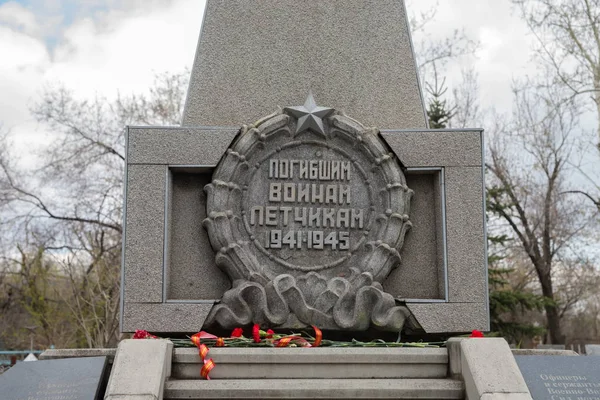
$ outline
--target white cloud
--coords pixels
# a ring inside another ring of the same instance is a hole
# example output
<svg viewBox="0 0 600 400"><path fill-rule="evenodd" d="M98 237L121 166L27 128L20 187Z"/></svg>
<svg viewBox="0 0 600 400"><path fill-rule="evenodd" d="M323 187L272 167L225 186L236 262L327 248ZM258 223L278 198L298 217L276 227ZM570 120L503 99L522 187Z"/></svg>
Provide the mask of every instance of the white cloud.
<svg viewBox="0 0 600 400"><path fill-rule="evenodd" d="M48 29L33 12L14 2L3 4L0 8L0 122L13 131L17 153L23 154L25 164L35 144L48 139L29 115L28 109L36 99L44 85L60 83L74 90L76 95L83 98L98 94L113 98L119 93L128 93L146 91L152 83L155 72L170 71L181 71L192 64L204 7L204 1L182 0L149 2L132 9L118 8L99 11L84 18L78 18L70 25L61 27L56 42L35 36ZM57 15L46 15L56 21Z"/></svg>
<svg viewBox="0 0 600 400"><path fill-rule="evenodd" d="M44 71L49 65L49 55L43 42L26 34L0 26L0 38L2 58L0 65L0 121L4 121L9 126L14 125L28 118L27 102L29 97L41 83Z"/></svg>
<svg viewBox="0 0 600 400"><path fill-rule="evenodd" d="M8 2L0 5L0 24L4 24L16 30L31 34L37 33L39 26L33 13L21 5L13 1Z"/></svg>
<svg viewBox="0 0 600 400"><path fill-rule="evenodd" d="M205 2L196 0L95 0L65 1L31 0L28 9L13 1L0 5L0 122L14 130L21 139L19 143L30 143L39 140L41 136L28 113L28 108L45 84L60 82L73 89L78 96L89 97L98 93L111 98L119 91L126 94L145 90L152 84L154 72L180 71L192 64ZM495 106L502 111L508 111L512 104L511 81L516 78L533 73L531 59L531 39L524 24L518 16L513 15L510 1L448 0L438 2L436 20L428 26L428 34L435 39L450 36L454 30L463 28L470 37L481 42L481 48L475 57L450 66L447 72L450 86L459 81L461 68L468 64L474 65L478 74L483 107ZM428 9L436 4L435 0L414 0L408 4L409 13ZM55 25L61 21L72 21L67 24Z"/></svg>
<svg viewBox="0 0 600 400"><path fill-rule="evenodd" d="M76 86L78 92L85 97L100 92L110 97L115 95L117 91L128 92L145 90L152 82L153 72L166 71L180 71L191 65L202 17L203 7L202 2L184 1L175 1L164 5L144 8L144 12L126 12L119 10L105 12L100 19L85 18L78 20L65 30L62 40L55 49L53 63L46 73L44 78L50 81L60 81L69 86Z"/></svg>
<svg viewBox="0 0 600 400"><path fill-rule="evenodd" d="M473 65L478 75L482 107L494 107L502 111L509 111L512 105L512 95L511 84L514 79L532 72L531 53L531 41L525 24L518 16L513 14L510 1L457 0L447 1L426 0L418 1L408 1L409 13L417 13L435 8L437 17L427 27L427 34L434 38L441 39L451 36L455 29L462 29L469 38L480 43L479 51L472 57L467 57L448 66L446 73L449 86L458 84L461 78L461 69Z"/></svg>

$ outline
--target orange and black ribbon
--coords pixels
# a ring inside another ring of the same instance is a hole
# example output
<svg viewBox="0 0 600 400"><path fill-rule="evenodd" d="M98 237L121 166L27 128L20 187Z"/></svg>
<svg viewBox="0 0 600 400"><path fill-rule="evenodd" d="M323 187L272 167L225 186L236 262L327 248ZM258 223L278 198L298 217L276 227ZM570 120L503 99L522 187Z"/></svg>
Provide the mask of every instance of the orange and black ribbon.
<svg viewBox="0 0 600 400"><path fill-rule="evenodd" d="M312 345L312 347L318 347L320 344L322 340L322 331L317 327L313 325L314 326L312 326L315 331L315 339Z"/></svg>
<svg viewBox="0 0 600 400"><path fill-rule="evenodd" d="M204 379L210 380L209 374L211 370L215 367L215 364L212 358L211 358L207 360L206 358L208 354L209 350L209 349L206 345L202 344L199 347L199 354L202 360L204 365L202 367L200 373L201 377L206 378Z"/></svg>
<svg viewBox="0 0 600 400"><path fill-rule="evenodd" d="M191 339L192 343L198 347L200 347L201 341L200 337L200 333L195 333L197 334L192 335L190 339Z"/></svg>
<svg viewBox="0 0 600 400"><path fill-rule="evenodd" d="M297 342L300 346L305 347L311 347L311 344L305 339L300 336L291 335L282 338L274 342L276 348L277 347L287 347L293 342Z"/></svg>
<svg viewBox="0 0 600 400"><path fill-rule="evenodd" d="M197 346L199 351L199 355L203 363L200 373L201 377L205 379L210 380L209 374L211 370L215 367L215 364L211 357L208 361L206 358L210 349L205 345L201 343L201 337L204 335L200 332L195 334L191 337L191 341ZM218 338L217 341L218 344Z"/></svg>

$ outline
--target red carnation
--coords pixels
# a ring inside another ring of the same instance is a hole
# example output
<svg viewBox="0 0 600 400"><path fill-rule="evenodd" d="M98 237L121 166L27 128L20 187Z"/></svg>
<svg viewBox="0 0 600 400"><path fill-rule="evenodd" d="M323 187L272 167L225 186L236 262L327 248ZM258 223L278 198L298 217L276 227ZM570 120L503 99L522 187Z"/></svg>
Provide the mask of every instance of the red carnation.
<svg viewBox="0 0 600 400"><path fill-rule="evenodd" d="M484 336L484 335L481 331L477 330L473 330L470 336L472 338L483 338Z"/></svg>
<svg viewBox="0 0 600 400"><path fill-rule="evenodd" d="M269 339L273 338L274 333L275 333L272 329L268 329L266 332L267 336L265 336Z"/></svg>
<svg viewBox="0 0 600 400"><path fill-rule="evenodd" d="M260 329L258 324L254 324L252 332L253 334L253 338L255 343L259 343L260 341Z"/></svg>
<svg viewBox="0 0 600 400"><path fill-rule="evenodd" d="M242 336L243 334L243 329L239 327L237 327L232 331L231 336L233 338L237 338Z"/></svg>
<svg viewBox="0 0 600 400"><path fill-rule="evenodd" d="M152 335L146 331L144 330L136 330L133 336L131 337L134 339L141 339L156 338L156 336Z"/></svg>

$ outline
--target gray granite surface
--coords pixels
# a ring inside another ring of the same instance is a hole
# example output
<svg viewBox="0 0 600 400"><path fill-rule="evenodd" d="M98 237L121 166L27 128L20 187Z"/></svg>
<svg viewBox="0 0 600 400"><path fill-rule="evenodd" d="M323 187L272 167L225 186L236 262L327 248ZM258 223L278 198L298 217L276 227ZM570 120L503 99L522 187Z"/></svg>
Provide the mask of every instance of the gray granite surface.
<svg viewBox="0 0 600 400"><path fill-rule="evenodd" d="M484 213L483 208L483 173L481 167L447 167L446 172L446 209L448 260L448 271L449 301L454 302L470 302L487 303L487 267L485 249Z"/></svg>
<svg viewBox="0 0 600 400"><path fill-rule="evenodd" d="M126 302L161 302L163 298L163 273L164 221L166 181L167 168L162 165L127 165L126 198L126 223L124 239L125 243L124 248L125 253L123 270L124 278L124 285L123 289Z"/></svg>
<svg viewBox="0 0 600 400"><path fill-rule="evenodd" d="M482 167L482 137L481 130L447 130L415 131L386 130L380 134L405 165L415 167L463 166Z"/></svg>
<svg viewBox="0 0 600 400"><path fill-rule="evenodd" d="M67 399L90 400L101 400L103 393L103 384L107 367L107 356L95 357L60 359L21 362L12 367L7 371L0 375L0 396L1 400L45 399L58 400Z"/></svg>
<svg viewBox="0 0 600 400"><path fill-rule="evenodd" d="M140 329L158 333L177 332L199 332L205 320L213 305L213 302L203 303L136 303L124 302L123 323L120 329L124 332L133 332Z"/></svg>
<svg viewBox="0 0 600 400"><path fill-rule="evenodd" d="M232 128L197 128L163 127L129 127L127 139L127 160L128 164L157 164L180 165L198 165L215 166L239 130L239 126Z"/></svg>
<svg viewBox="0 0 600 400"><path fill-rule="evenodd" d="M270 1L238 0L208 0L203 24L194 62L183 122L184 126L236 126L253 123L281 106L302 104L310 88L319 102L347 113L367 125L385 128L426 128L426 122L403 1L395 0L379 0L376 4L362 0L330 0L312 1L280 0L275 7Z"/></svg>

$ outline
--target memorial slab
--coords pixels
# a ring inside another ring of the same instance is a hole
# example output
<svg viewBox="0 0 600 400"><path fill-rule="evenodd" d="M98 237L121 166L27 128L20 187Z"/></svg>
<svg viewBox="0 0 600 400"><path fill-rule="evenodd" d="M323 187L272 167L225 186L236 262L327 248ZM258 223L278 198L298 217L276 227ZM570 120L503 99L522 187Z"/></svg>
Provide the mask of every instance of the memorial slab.
<svg viewBox="0 0 600 400"><path fill-rule="evenodd" d="M600 359L594 357L572 356L515 356L516 361L534 400L600 400Z"/></svg>
<svg viewBox="0 0 600 400"><path fill-rule="evenodd" d="M5 400L43 400L50 399L73 400L100 400L103 395L107 362L107 357L94 357L46 360L19 363L0 375L0 399Z"/></svg>

